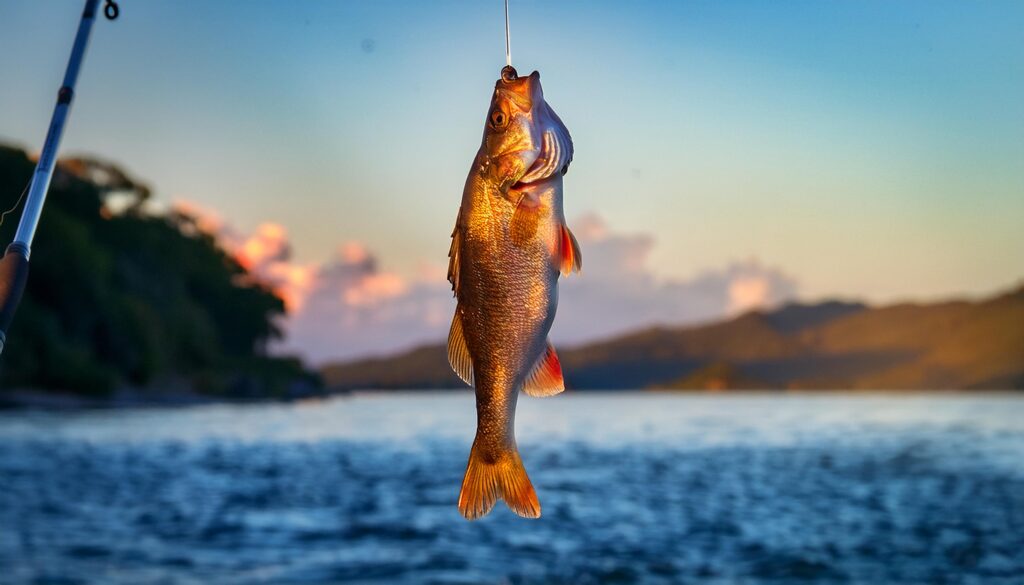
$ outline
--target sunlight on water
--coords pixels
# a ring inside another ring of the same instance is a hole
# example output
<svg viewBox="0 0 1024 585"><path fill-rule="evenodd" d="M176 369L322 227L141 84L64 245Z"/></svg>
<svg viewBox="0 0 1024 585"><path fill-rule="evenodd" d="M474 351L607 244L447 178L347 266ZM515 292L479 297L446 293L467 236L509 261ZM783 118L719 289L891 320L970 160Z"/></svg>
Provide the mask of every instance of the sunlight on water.
<svg viewBox="0 0 1024 585"><path fill-rule="evenodd" d="M847 583L922 582L1021 583L1024 560L1024 397L1013 395L752 395L591 394L521 400L516 430L523 456L544 507L544 518L529 523L499 508L486 520L468 524L457 515L455 499L474 429L473 394L466 392L358 396L308 403L43 413L3 413L0 420L0 583L633 583Z"/></svg>
<svg viewBox="0 0 1024 585"><path fill-rule="evenodd" d="M517 414L517 435L521 443L548 441L584 441L592 443L668 442L677 447L723 445L787 445L803 441L877 439L870 431L964 427L981 434L1016 433L1024 427L1024 398L1014 395L922 394L892 395L806 394L779 395L761 394L712 395L604 393L565 395L550 399L520 398ZM321 440L396 441L449 439L471 441L475 430L475 405L472 392L468 391L371 394L285 404L215 405L186 408L157 408L0 414L0 438L49 438L106 442L235 440L246 441L317 441Z"/></svg>

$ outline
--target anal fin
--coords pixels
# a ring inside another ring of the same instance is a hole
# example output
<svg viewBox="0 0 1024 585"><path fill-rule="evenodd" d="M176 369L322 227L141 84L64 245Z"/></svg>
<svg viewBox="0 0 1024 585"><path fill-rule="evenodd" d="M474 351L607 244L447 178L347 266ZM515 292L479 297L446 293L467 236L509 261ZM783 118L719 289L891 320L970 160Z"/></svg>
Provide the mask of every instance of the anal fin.
<svg viewBox="0 0 1024 585"><path fill-rule="evenodd" d="M553 396L564 391L564 381L560 362L552 344L548 342L546 350L532 370L525 381L523 391L530 396L539 397Z"/></svg>

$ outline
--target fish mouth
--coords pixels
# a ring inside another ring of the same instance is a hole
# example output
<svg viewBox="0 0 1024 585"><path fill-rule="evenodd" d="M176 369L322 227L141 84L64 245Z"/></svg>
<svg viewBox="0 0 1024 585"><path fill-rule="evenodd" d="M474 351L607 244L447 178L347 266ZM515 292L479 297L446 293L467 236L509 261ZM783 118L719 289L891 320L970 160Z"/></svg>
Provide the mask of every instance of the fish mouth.
<svg viewBox="0 0 1024 585"><path fill-rule="evenodd" d="M515 182L510 188L512 190L519 190L530 187L543 181L549 177L543 176L535 177L537 169L543 167L547 162L539 156L519 181Z"/></svg>

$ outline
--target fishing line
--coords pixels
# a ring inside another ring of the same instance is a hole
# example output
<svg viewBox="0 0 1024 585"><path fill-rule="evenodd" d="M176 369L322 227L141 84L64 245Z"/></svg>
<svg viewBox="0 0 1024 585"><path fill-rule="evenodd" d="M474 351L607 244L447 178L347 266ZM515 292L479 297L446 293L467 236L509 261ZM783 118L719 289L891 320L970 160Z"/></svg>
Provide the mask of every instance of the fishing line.
<svg viewBox="0 0 1024 585"><path fill-rule="evenodd" d="M2 226L6 218L6 216L15 211L19 206L29 188L30 183L27 183L14 205L9 209L1 213L0 214L0 226Z"/></svg>
<svg viewBox="0 0 1024 585"><path fill-rule="evenodd" d="M509 14L509 0L505 0L504 4L505 12L505 25L506 47L506 66L511 67L510 37Z"/></svg>

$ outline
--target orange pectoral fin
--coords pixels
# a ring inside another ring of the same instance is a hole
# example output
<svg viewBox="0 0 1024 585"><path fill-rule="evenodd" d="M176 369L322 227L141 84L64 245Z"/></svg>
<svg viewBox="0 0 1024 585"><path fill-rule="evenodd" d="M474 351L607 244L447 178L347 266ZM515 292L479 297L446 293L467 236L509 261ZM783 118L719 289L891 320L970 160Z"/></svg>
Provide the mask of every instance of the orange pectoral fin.
<svg viewBox="0 0 1024 585"><path fill-rule="evenodd" d="M577 240L568 227L563 224L560 227L559 244L558 268L562 275L567 275L572 272L579 272L582 268L582 257Z"/></svg>
<svg viewBox="0 0 1024 585"><path fill-rule="evenodd" d="M513 213L509 227L510 236L513 243L518 246L522 246L533 239L537 233L540 217L539 209L540 203L536 195L532 193L523 193Z"/></svg>

